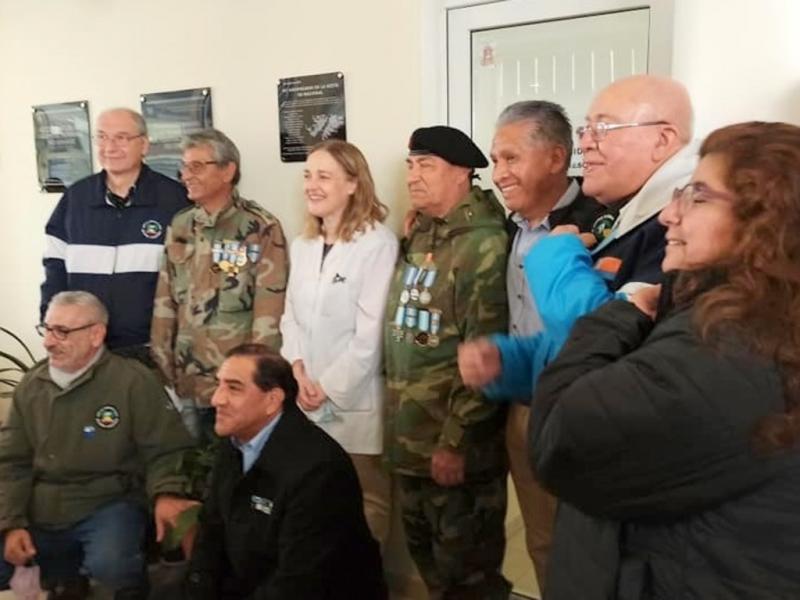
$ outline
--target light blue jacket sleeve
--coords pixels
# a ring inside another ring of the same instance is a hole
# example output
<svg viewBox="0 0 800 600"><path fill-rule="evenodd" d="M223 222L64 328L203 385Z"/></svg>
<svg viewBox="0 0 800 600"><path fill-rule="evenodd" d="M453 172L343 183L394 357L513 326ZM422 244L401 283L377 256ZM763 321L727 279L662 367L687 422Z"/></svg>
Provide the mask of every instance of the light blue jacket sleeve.
<svg viewBox="0 0 800 600"><path fill-rule="evenodd" d="M576 320L592 311L613 298L604 278L594 267L592 257L577 235L566 235L548 236L536 243L524 260L525 274L545 330L554 340L557 352L565 341Z"/></svg>
<svg viewBox="0 0 800 600"><path fill-rule="evenodd" d="M497 334L490 337L490 341L496 345L499 351L501 359L502 371L498 378L482 389L483 394L490 400L501 401L520 401L528 404L532 390L532 382L529 369L538 345L539 335L527 336L514 336Z"/></svg>
<svg viewBox="0 0 800 600"><path fill-rule="evenodd" d="M594 269L592 257L578 237L574 235L546 236L534 245L524 261L525 274L544 327L543 331L531 336L494 335L491 339L498 348L501 357L502 373L495 381L483 388L484 395L491 400L529 403L539 376L544 369L556 356L565 342L576 320L613 298L603 277Z"/></svg>

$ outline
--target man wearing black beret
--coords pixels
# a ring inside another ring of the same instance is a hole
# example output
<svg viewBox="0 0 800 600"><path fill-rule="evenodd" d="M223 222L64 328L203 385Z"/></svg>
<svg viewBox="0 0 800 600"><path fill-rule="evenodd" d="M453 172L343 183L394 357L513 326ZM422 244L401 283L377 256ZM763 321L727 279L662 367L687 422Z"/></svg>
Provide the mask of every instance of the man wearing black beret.
<svg viewBox="0 0 800 600"><path fill-rule="evenodd" d="M507 599L510 586L500 573L505 544L504 531L507 462L503 434L506 414L504 407L482 401L480 393L464 386L457 367L457 347L464 341L507 328L508 318L505 281L508 244L504 211L492 192L472 185L474 169L489 166L485 156L464 133L448 126L420 128L411 135L407 165L407 184L415 216L404 239L389 294L384 338L388 394L387 451L401 487L401 512L409 550L433 598L462 597L490 599Z"/></svg>

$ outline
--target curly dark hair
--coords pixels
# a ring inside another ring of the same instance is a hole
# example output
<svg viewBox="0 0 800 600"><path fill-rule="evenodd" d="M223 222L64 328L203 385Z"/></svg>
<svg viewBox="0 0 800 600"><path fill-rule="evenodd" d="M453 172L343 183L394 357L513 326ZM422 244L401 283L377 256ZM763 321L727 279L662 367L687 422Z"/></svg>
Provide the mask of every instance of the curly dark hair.
<svg viewBox="0 0 800 600"><path fill-rule="evenodd" d="M736 244L724 264L702 271L681 273L676 284L676 298L689 297L700 291L693 305L693 322L703 341L714 343L733 330L757 354L775 362L781 373L785 395L785 411L762 420L754 433L753 442L761 451L777 451L790 448L800 439L800 127L784 123L747 122L718 129L706 138L700 149L700 157L713 154L722 158L726 166L725 184L736 198L732 208L739 227ZM709 272L716 285L708 286Z"/></svg>

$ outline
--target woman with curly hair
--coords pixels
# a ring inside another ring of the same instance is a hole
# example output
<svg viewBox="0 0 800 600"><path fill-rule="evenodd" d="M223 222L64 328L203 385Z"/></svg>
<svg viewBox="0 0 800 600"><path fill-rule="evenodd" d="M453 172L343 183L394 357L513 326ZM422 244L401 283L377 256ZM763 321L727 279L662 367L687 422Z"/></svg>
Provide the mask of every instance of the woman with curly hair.
<svg viewBox="0 0 800 600"><path fill-rule="evenodd" d="M771 600L800 598L800 227L800 128L788 124L751 122L718 129L704 141L691 183L676 191L659 218L667 229L664 268L669 280L658 299L658 288L644 289L626 300L614 300L577 322L562 352L540 378L531 419L531 461L542 482L563 501L558 517L546 599L703 600Z"/></svg>
<svg viewBox="0 0 800 600"><path fill-rule="evenodd" d="M383 429L382 326L388 288L398 249L397 237L383 224L388 208L379 201L366 159L355 145L340 140L327 140L311 149L304 170L304 190L306 210L305 232L293 241L290 254L291 266L284 314L281 321L283 339L282 354L292 365L299 389L298 404L310 419L329 434L350 454L362 486L366 519L375 538L383 545L389 535L391 481L382 465Z"/></svg>

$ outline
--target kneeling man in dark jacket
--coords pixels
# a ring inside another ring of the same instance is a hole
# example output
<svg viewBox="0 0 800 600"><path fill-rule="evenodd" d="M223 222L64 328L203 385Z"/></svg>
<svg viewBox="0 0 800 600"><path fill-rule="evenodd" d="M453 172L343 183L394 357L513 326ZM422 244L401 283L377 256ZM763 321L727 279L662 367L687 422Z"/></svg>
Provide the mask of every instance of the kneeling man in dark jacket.
<svg viewBox="0 0 800 600"><path fill-rule="evenodd" d="M363 515L361 491L354 468L346 452L330 437L306 418L296 405L297 386L289 363L260 344L248 344L233 348L217 373L218 385L211 402L216 409L215 433L231 440L222 442L212 474L210 493L202 511L187 580L187 594L190 599L295 599L383 599L387 597L378 545L371 536Z"/></svg>

